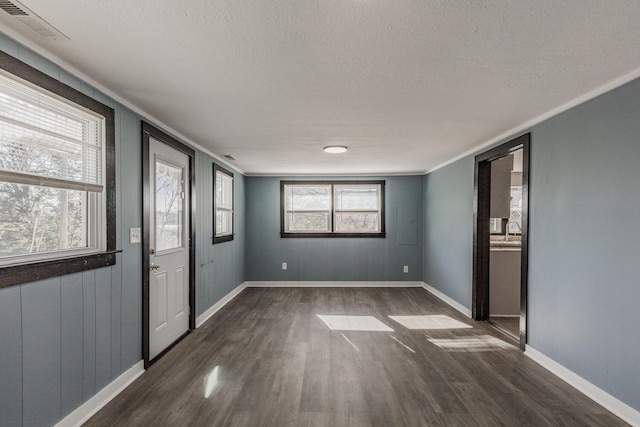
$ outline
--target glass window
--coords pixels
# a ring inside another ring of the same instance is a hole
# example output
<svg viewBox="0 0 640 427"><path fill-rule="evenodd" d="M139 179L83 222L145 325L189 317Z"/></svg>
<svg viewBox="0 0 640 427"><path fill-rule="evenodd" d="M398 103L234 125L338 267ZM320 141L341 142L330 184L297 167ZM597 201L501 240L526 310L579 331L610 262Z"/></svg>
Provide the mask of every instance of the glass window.
<svg viewBox="0 0 640 427"><path fill-rule="evenodd" d="M213 243L219 243L233 240L234 230L233 223L234 195L233 174L220 166L214 164L214 236Z"/></svg>
<svg viewBox="0 0 640 427"><path fill-rule="evenodd" d="M384 237L384 181L340 182L281 181L282 206L281 215L281 237Z"/></svg>
<svg viewBox="0 0 640 427"><path fill-rule="evenodd" d="M0 73L0 265L9 265L106 250L104 163L105 118L101 115L53 95L43 89L4 73Z"/></svg>
<svg viewBox="0 0 640 427"><path fill-rule="evenodd" d="M157 159L155 165L155 217L156 249L159 251L168 250L183 247L183 238L182 234L183 226L184 197L183 188L184 184L183 171L182 167L172 165Z"/></svg>

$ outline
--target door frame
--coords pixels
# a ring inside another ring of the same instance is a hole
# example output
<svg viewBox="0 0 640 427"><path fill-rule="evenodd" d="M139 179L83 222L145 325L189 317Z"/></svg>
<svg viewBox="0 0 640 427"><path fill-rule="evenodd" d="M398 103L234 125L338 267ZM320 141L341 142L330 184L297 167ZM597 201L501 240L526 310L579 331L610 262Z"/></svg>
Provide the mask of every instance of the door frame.
<svg viewBox="0 0 640 427"><path fill-rule="evenodd" d="M489 280L490 232L489 228L490 208L491 173L491 162L512 153L522 147L523 153L522 192L522 235L521 258L521 274L519 340L520 349L524 351L527 340L527 299L528 277L528 221L529 199L528 195L530 147L530 132L475 156L474 185L474 218L473 241L473 274L472 317L476 320L489 320Z"/></svg>
<svg viewBox="0 0 640 427"><path fill-rule="evenodd" d="M195 187L196 183L195 172L195 150L182 143L146 122L142 121L142 181L143 185L142 222L142 348L145 369L161 357L190 332L195 329L195 252L196 238L195 229L196 214ZM149 141L150 137L188 156L189 160L189 182L186 187L189 192L190 207L186 210L189 217L189 227L188 231L189 241L189 326L187 332L176 340L152 360L149 359L149 340L150 336L149 323L149 310L150 306L149 297L149 254L150 232L149 216L151 211L150 203L149 154Z"/></svg>

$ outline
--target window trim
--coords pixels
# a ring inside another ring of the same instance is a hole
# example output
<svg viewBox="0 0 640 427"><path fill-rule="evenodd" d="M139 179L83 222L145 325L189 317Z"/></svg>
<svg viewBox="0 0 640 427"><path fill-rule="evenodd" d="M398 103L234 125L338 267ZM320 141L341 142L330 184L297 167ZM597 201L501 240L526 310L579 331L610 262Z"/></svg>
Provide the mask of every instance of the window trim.
<svg viewBox="0 0 640 427"><path fill-rule="evenodd" d="M385 194L385 180L368 180L324 181L302 180L298 181L280 180L280 234L281 238L386 238L385 223L385 207L386 203ZM313 186L328 185L331 187L331 206L330 208L331 232L320 232L298 233L286 232L285 227L285 185L309 185ZM348 233L335 231L335 216L336 212L335 205L335 185L380 185L380 231L372 233Z"/></svg>
<svg viewBox="0 0 640 427"><path fill-rule="evenodd" d="M212 243L215 244L227 242L233 240L235 235L235 178L233 172L226 169L216 163L213 163L213 187L212 191L213 213L212 223L213 229L213 239ZM216 235L216 217L217 209L215 193L216 191L216 173L219 172L226 175L231 178L231 190L232 194L231 215L231 234L227 234L219 236Z"/></svg>
<svg viewBox="0 0 640 427"><path fill-rule="evenodd" d="M116 254L122 250L116 250L116 198L115 171L116 167L115 144L115 115L113 109L86 95L76 90L0 50L0 68L17 77L80 106L92 111L104 117L105 129L104 152L105 165L104 174L104 211L99 215L105 215L106 225L106 249L93 253L76 256L62 255L58 258L54 258L7 265L0 267L0 288L51 278L108 266L115 265L116 261Z"/></svg>

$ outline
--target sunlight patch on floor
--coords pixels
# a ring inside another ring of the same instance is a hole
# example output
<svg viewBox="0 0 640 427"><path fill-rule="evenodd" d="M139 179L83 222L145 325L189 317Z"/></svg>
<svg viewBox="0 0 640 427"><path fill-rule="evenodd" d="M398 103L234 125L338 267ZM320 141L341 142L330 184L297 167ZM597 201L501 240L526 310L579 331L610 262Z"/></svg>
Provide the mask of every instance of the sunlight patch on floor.
<svg viewBox="0 0 640 427"><path fill-rule="evenodd" d="M213 370L205 377L205 398L208 398L211 394L216 386L218 382L219 368L219 366L215 366Z"/></svg>
<svg viewBox="0 0 640 427"><path fill-rule="evenodd" d="M318 315L318 317L330 330L349 331L394 332L394 330L377 319L372 316L361 316L339 315Z"/></svg>
<svg viewBox="0 0 640 427"><path fill-rule="evenodd" d="M416 315L412 316L389 316L389 318L399 323L405 327L413 330L418 329L422 329L426 330L431 329L452 329L473 328L471 326L445 315Z"/></svg>
<svg viewBox="0 0 640 427"><path fill-rule="evenodd" d="M448 339L443 339L427 338L429 342L447 351L460 352L476 352L491 351L507 349L515 349L516 347L495 337L488 335L481 335L479 336L470 336Z"/></svg>

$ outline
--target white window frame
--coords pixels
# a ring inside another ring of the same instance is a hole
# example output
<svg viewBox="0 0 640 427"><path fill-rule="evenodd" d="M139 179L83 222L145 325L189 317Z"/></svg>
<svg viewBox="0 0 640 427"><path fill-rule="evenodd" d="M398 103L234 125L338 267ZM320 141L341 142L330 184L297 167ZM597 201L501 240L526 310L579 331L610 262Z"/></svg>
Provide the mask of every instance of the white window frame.
<svg viewBox="0 0 640 427"><path fill-rule="evenodd" d="M361 233L374 234L380 232L382 220L381 215L381 205L383 202L381 197L382 187L381 183L367 184L357 183L359 184L335 184L333 187L334 201L333 224L338 224L337 218L339 214L351 213L356 214L376 214L378 218L375 231L366 231L360 230L356 232ZM377 198L377 205L375 210L355 209L339 209L338 196L338 190L344 190L352 188L359 188L357 187L368 190L375 190ZM334 231L338 233L340 231Z"/></svg>
<svg viewBox="0 0 640 427"><path fill-rule="evenodd" d="M214 206L213 213L213 244L221 243L233 240L234 236L234 205L235 201L234 174L228 170L214 163L213 166L213 202ZM230 214L230 230L220 233L217 230L217 216L218 212ZM221 203L217 202L216 197L218 182L222 183L221 192L222 190L222 200L226 199L225 195L230 195L230 203ZM225 189L229 190L229 194L225 193ZM220 182L217 178L220 177Z"/></svg>
<svg viewBox="0 0 640 427"><path fill-rule="evenodd" d="M384 213L385 209L385 198L384 194L385 182L383 179L378 181L281 181L281 237L285 238L296 237L386 237ZM288 197L290 193L289 189L293 187L326 187L330 189L330 208L327 210L308 210L298 211L291 208ZM357 211L344 209L337 209L336 196L336 188L352 188L354 187L361 187L369 189L376 188L377 190L378 209L376 211L362 210ZM374 231L369 231L359 230L355 232L336 231L336 219L337 215L346 212L369 213L378 213L378 229ZM289 224L289 215L297 212L306 213L321 213L328 214L328 230L291 230Z"/></svg>
<svg viewBox="0 0 640 427"><path fill-rule="evenodd" d="M332 213L333 209L333 194L331 184L323 183L307 182L309 183L293 184L284 184L284 203L283 207L284 213L284 232L289 233L303 234L314 233L330 233L333 227L333 217ZM293 209L292 205L288 196L290 195L289 189L294 187L301 188L322 188L328 191L328 208L323 210L321 209ZM326 215L327 219L327 228L323 230L292 230L290 224L289 217L296 214L313 214Z"/></svg>
<svg viewBox="0 0 640 427"><path fill-rule="evenodd" d="M61 188L60 178L64 183L63 187L88 192L87 200L94 212L92 224L87 233L87 246L80 249L71 249L33 254L4 256L0 263L0 288L8 287L39 280L115 265L117 260L116 254L123 250L117 248L116 211L116 159L115 114L114 109L30 66L16 58L0 50L0 73L55 100L68 104L79 110L103 119L101 125L92 128L87 134L101 133L101 152L97 157L93 156L95 166L100 168L100 180L88 180L84 168L81 181L74 181L77 177L58 177L56 173L46 179L29 177L28 170L4 170L2 181L14 182L21 180L24 185L44 185ZM56 128L43 126L50 132L56 132ZM13 173L18 172L19 178Z"/></svg>
<svg viewBox="0 0 640 427"><path fill-rule="evenodd" d="M86 246L81 248L61 249L44 252L0 256L0 266L19 264L68 257L72 257L106 251L106 220L105 209L106 201L104 187L105 155L105 118L83 107L2 70L0 70L0 79L12 83L15 87L19 87L20 93L39 97L41 106L49 111L60 110L90 121L99 126L98 145L97 150L100 155L97 182L89 183L46 176L35 175L27 172L0 169L0 182L25 185L33 187L48 187L60 190L72 190L83 191L86 205ZM18 122L13 122L14 126L23 128Z"/></svg>

